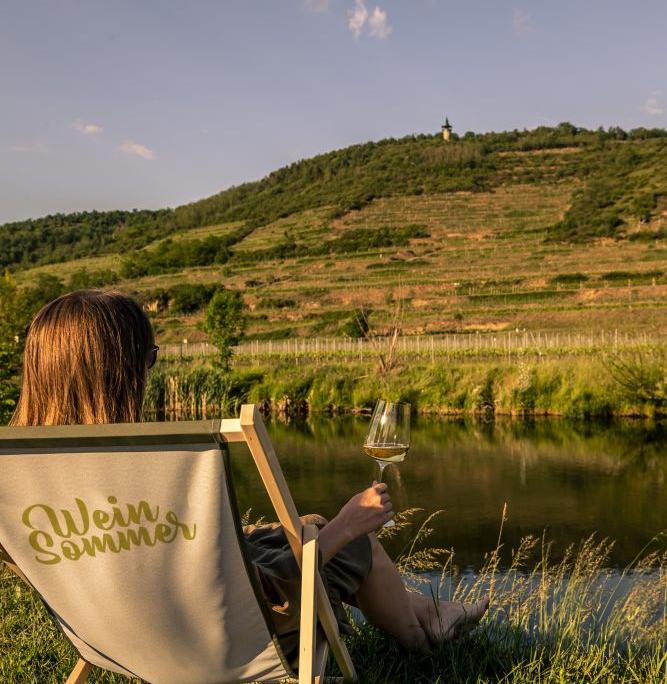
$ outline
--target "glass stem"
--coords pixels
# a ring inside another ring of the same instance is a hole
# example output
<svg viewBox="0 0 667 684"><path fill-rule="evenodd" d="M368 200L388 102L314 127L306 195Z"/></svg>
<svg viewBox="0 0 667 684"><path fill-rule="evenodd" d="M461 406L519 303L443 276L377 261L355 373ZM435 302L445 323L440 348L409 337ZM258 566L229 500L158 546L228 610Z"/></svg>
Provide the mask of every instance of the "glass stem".
<svg viewBox="0 0 667 684"><path fill-rule="evenodd" d="M387 465L387 463L380 461L378 462L380 473L378 482L382 484L383 478L383 472Z"/></svg>

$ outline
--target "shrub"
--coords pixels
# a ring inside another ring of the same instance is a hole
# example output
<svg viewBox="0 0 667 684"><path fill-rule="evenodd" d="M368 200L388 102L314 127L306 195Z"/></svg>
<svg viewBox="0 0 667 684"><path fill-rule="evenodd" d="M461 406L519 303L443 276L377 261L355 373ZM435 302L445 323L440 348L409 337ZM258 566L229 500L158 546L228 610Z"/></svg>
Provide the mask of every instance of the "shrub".
<svg viewBox="0 0 667 684"><path fill-rule="evenodd" d="M211 236L204 239L174 241L170 239L161 242L157 248L134 253L123 260L121 267L121 274L126 278L136 278L191 267L204 266L214 264L223 264L229 259L230 253L226 243L218 238Z"/></svg>
<svg viewBox="0 0 667 684"><path fill-rule="evenodd" d="M368 335L369 329L369 318L372 312L371 310L363 306L362 308L355 310L349 319L343 323L339 330L339 334L344 337L355 338L364 338Z"/></svg>
<svg viewBox="0 0 667 684"><path fill-rule="evenodd" d="M658 350L652 354L638 353L626 356L611 357L606 360L606 366L611 376L631 405L640 406L650 406L659 410L667 405L667 352Z"/></svg>
<svg viewBox="0 0 667 684"><path fill-rule="evenodd" d="M578 284L585 281L590 280L588 276L579 272L574 273L568 273L560 274L550 279L550 285L566 284Z"/></svg>
<svg viewBox="0 0 667 684"><path fill-rule="evenodd" d="M218 285L193 284L185 284L173 285L167 292L170 302L170 308L176 313L181 313L185 314L195 312L205 307L209 302L218 288Z"/></svg>
<svg viewBox="0 0 667 684"><path fill-rule="evenodd" d="M115 271L108 269L93 270L89 271L84 267L72 273L67 283L67 289L71 291L94 288L100 288L117 283L119 279L118 275Z"/></svg>
<svg viewBox="0 0 667 684"><path fill-rule="evenodd" d="M629 271L615 270L617 271L612 271L601 274L601 279L608 281L626 281L632 278L635 274Z"/></svg>
<svg viewBox="0 0 667 684"><path fill-rule="evenodd" d="M294 308L299 305L295 299L283 297L278 297L274 298L266 297L259 300L258 305L261 308L274 308L278 309L289 308Z"/></svg>
<svg viewBox="0 0 667 684"><path fill-rule="evenodd" d="M222 236L211 235L201 239L190 239L174 240L169 238L159 243L157 247L134 253L124 259L121 266L121 274L127 278L136 278L148 275L154 275L184 268L226 263L231 255L231 247L252 232L253 228L249 223Z"/></svg>
<svg viewBox="0 0 667 684"><path fill-rule="evenodd" d="M213 296L209 303L205 313L204 328L218 349L218 361L224 369L228 369L232 354L232 347L238 344L243 337L247 322L245 305L241 292L219 289Z"/></svg>
<svg viewBox="0 0 667 684"><path fill-rule="evenodd" d="M12 341L0 341L0 425L6 424L9 420L16 406L19 394L19 375L21 363L20 347Z"/></svg>

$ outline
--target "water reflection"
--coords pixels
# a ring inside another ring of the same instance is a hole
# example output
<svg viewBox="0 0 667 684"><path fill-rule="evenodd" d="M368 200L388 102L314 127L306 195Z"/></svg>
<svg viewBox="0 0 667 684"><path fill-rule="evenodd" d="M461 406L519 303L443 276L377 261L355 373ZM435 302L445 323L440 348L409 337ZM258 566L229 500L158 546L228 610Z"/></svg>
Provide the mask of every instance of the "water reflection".
<svg viewBox="0 0 667 684"><path fill-rule="evenodd" d="M507 549L515 548L522 536L548 531L557 558L567 546L595 532L617 540L610 559L612 567L625 567L652 537L667 527L667 430L664 423L575 424L562 420L474 422L424 418L414 421L411 451L398 472L391 466L385 474L398 508L421 507L430 512L445 509L436 522L432 544L454 549L459 567L480 568L485 552L495 547L503 505L507 501L509 516L502 535ZM367 424L367 417L344 416L335 418L313 417L306 421L270 422L269 430L300 512L316 511L332 517L348 497L365 486L378 474L372 461L360 451ZM253 509L253 515L274 516L248 456L236 446L233 451L240 506Z"/></svg>

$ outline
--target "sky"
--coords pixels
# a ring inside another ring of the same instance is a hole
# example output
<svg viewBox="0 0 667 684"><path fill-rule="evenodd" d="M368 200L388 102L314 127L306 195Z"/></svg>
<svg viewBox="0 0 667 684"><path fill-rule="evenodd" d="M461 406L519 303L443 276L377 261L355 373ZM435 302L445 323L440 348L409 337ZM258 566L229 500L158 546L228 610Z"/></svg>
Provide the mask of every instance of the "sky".
<svg viewBox="0 0 667 684"><path fill-rule="evenodd" d="M457 132L520 129L568 121L580 126L667 127L667 2L663 0L555 0L511 2L495 0L215 0L0 0L0 222L78 210L172 207L207 196L235 184L259 178L281 166L318 153L364 141L438 131L447 115Z"/></svg>

